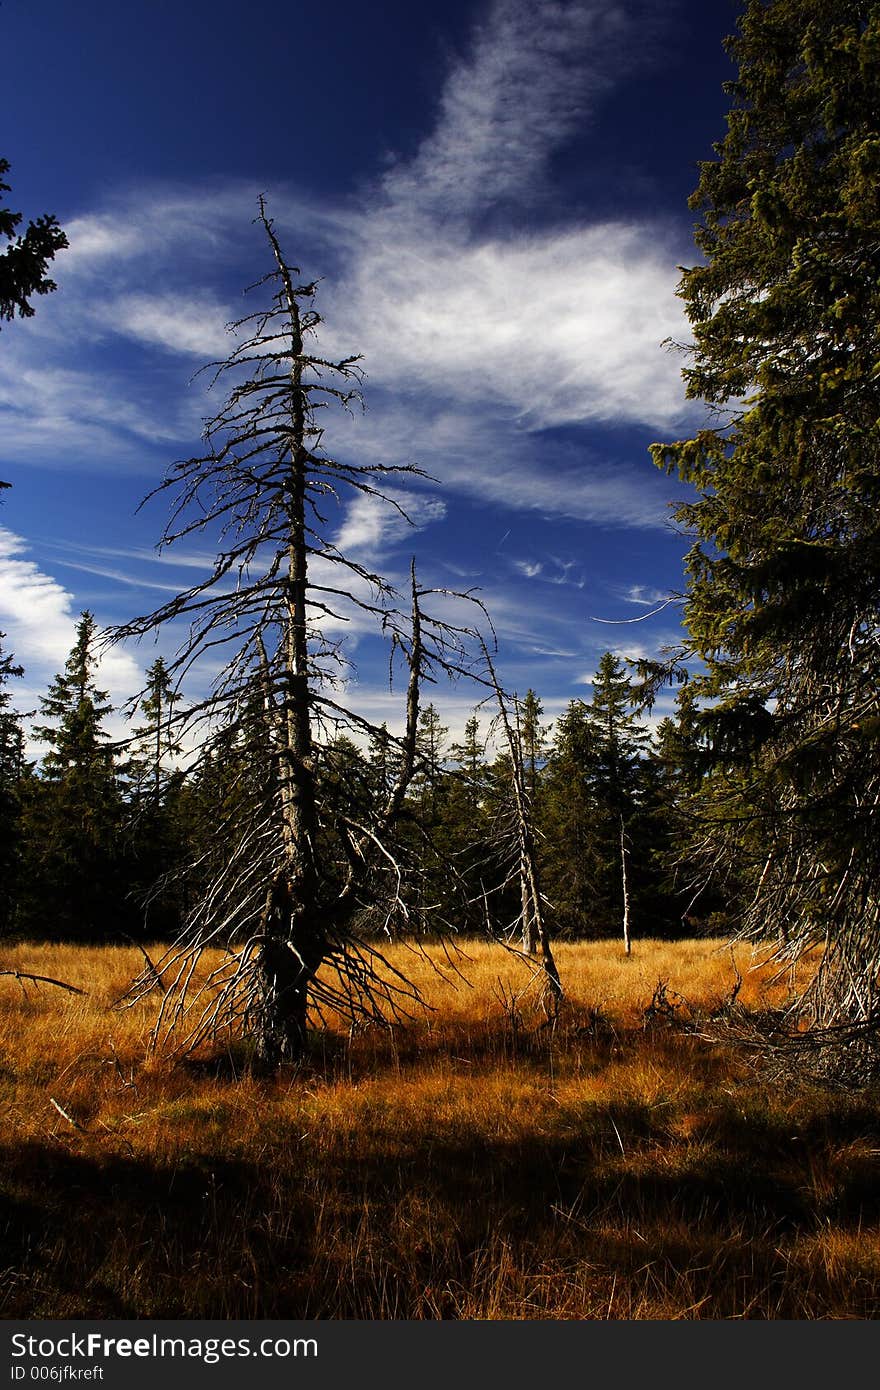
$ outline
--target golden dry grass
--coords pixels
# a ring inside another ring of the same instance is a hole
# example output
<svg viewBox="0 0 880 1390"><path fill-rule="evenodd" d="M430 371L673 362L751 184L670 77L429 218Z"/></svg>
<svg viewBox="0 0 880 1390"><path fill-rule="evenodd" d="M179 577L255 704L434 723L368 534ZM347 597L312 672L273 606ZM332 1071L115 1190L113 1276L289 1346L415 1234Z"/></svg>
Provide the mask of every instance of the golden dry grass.
<svg viewBox="0 0 880 1390"><path fill-rule="evenodd" d="M768 1086L750 1054L674 1025L690 1011L718 1009L736 978L731 954L705 942L639 942L628 960L617 943L560 945L557 958L568 998L556 1028L549 1028L524 968L497 946L471 943L439 975L426 958L399 945L391 958L418 982L429 1007L405 1027L327 1028L303 1069L266 1081L251 1074L242 1045L177 1066L143 1056L152 1021L152 1004L120 1012L111 1007L140 965L135 950L23 946L3 952L0 968L29 970L83 986L86 997L0 978L0 1141L2 1145L0 1311L7 1317L701 1318L874 1317L880 1304L880 1099ZM755 1010L782 1001L788 987L740 950L741 1001ZM661 979L678 1011L647 1026L644 1011Z"/></svg>

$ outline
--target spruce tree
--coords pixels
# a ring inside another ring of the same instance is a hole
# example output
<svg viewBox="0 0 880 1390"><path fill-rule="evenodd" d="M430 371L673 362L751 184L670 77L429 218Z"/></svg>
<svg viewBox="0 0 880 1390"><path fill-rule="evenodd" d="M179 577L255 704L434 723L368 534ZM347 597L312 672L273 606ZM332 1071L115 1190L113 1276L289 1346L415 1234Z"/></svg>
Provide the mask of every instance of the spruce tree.
<svg viewBox="0 0 880 1390"><path fill-rule="evenodd" d="M178 721L175 717L175 705L180 701L164 659L160 657L147 669L144 689L136 707L145 721L136 727L132 736L128 774L134 785L138 801L149 796L157 807L161 804L169 786L176 778L181 749L177 731Z"/></svg>
<svg viewBox="0 0 880 1390"><path fill-rule="evenodd" d="M147 669L145 686L135 712L144 718L135 728L130 741L128 760L122 770L126 779L127 813L126 857L131 861L134 901L141 904L143 934L156 940L172 937L179 931L183 910L183 893L180 877L186 843L188 815L181 797L183 775L180 768L181 746L178 739L175 707L179 700L164 659L160 657Z"/></svg>
<svg viewBox="0 0 880 1390"><path fill-rule="evenodd" d="M444 759L448 727L443 725L436 707L430 703L420 712L416 743L420 772L414 780L414 790L421 803L423 814L429 818L433 815Z"/></svg>
<svg viewBox="0 0 880 1390"><path fill-rule="evenodd" d="M394 784L399 762L394 741L388 731L387 723L384 722L369 734L367 755L368 765L368 776L372 795L379 800L387 799Z"/></svg>
<svg viewBox="0 0 880 1390"><path fill-rule="evenodd" d="M400 827L405 857L413 868L413 926L422 932L442 923L447 926L450 916L450 902L447 890L450 886L450 866L448 860L445 815L448 798L448 780L445 769L448 729L441 721L439 713L433 703L429 703L420 712L416 734L416 772L413 778L406 823Z"/></svg>
<svg viewBox="0 0 880 1390"><path fill-rule="evenodd" d="M475 813L480 804L485 780L485 746L480 734L480 721L475 713L465 723L462 741L453 743L450 750L450 755L457 768L461 780L466 790L466 797L471 808Z"/></svg>
<svg viewBox="0 0 880 1390"><path fill-rule="evenodd" d="M655 459L694 485L699 497L678 512L696 538L688 560L687 655L700 658L705 672L696 684L717 769L707 788L707 864L738 867L749 889L742 930L781 942L788 956L822 944L824 962L807 996L808 1014L817 1025L874 1024L880 1010L880 840L876 813L880 790L880 226L880 4L854 0L751 0L727 49L738 65L726 135L704 166L691 204L701 216L696 240L706 262L685 271L680 287L695 342L685 375L688 394L713 408L710 423L690 439L654 446Z"/></svg>
<svg viewBox="0 0 880 1390"><path fill-rule="evenodd" d="M597 747L596 734L587 704L581 700L572 700L556 723L552 745L544 774L539 825L541 832L542 864L548 897L553 906L557 933L577 937L586 935L596 928L595 830L597 817L594 793Z"/></svg>
<svg viewBox="0 0 880 1390"><path fill-rule="evenodd" d="M58 287L48 274L48 268L58 251L67 247L69 243L54 215L43 215L29 222L24 234L18 230L22 221L22 214L0 205L0 236L9 243L0 254L0 322L13 319L17 313L21 317L32 317L35 312L29 300L35 295L46 295ZM0 199L11 187L3 180L10 167L8 160L0 158Z"/></svg>
<svg viewBox="0 0 880 1390"><path fill-rule="evenodd" d="M649 736L635 713L633 686L620 658L607 651L602 657L593 683L594 691L590 712L596 742L593 781L596 817L594 834L598 906L605 918L607 930L613 931L615 922L622 930L626 952L630 951L634 868L644 864L638 824L643 799L642 762Z"/></svg>
<svg viewBox="0 0 880 1390"><path fill-rule="evenodd" d="M541 722L544 706L534 690L530 688L518 708L519 726L526 791L533 802L537 792L539 771L545 752L546 728Z"/></svg>
<svg viewBox="0 0 880 1390"><path fill-rule="evenodd" d="M647 846L646 871L653 881L653 911L659 935L689 935L723 931L731 918L736 897L733 873L729 873L725 883L707 887L700 865L700 848L706 836L706 819L712 805L704 795L705 754L693 683L683 684L676 696L674 715L662 718L657 726L644 767L644 822Z"/></svg>
<svg viewBox="0 0 880 1390"><path fill-rule="evenodd" d="M76 640L62 672L55 677L46 695L40 699L41 712L52 724L34 726L35 737L51 746L42 763L46 776L56 779L72 773L84 778L94 771L100 775L113 765L107 746L108 736L100 723L112 710L106 691L99 690L93 681L97 662L96 645L98 633L94 617L89 611L83 611L76 629Z"/></svg>
<svg viewBox="0 0 880 1390"><path fill-rule="evenodd" d="M113 754L102 722L111 711L106 692L95 686L98 631L92 613L85 611L76 628L76 640L63 671L57 675L40 703L42 716L52 722L34 727L35 736L48 745L40 778L33 784L26 808L28 834L22 904L25 931L38 937L98 940L131 928L135 906L129 896L131 885L121 859L122 800L117 782Z"/></svg>
<svg viewBox="0 0 880 1390"><path fill-rule="evenodd" d="M475 712L465 723L462 741L453 742L449 749L449 767L443 777L439 816L434 838L441 858L441 881L446 880L445 910L448 920L453 921L459 931L478 933L486 928L486 895L491 897L496 881L490 817L487 804L488 788L488 771L485 761L485 742L481 734L479 718Z"/></svg>

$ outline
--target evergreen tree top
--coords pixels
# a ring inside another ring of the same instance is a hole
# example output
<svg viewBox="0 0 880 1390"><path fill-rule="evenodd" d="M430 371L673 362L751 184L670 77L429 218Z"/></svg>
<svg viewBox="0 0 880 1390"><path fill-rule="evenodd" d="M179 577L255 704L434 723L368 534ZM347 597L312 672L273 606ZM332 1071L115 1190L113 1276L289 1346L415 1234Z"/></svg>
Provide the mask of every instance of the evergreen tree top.
<svg viewBox="0 0 880 1390"><path fill-rule="evenodd" d="M694 350L685 374L688 394L731 409L713 426L677 443L652 446L655 461L696 485L701 495L677 513L697 540L688 558L689 592L685 615L694 651L709 666L708 692L716 697L736 682L741 693L761 701L778 698L787 669L783 652L811 650L819 665L831 662L876 605L880 552L880 374L880 5L850 0L751 0L728 47L739 66L726 137L716 147L717 158L704 163L692 204L702 214L696 237L707 262L685 271L679 288L693 328Z"/></svg>
<svg viewBox="0 0 880 1390"><path fill-rule="evenodd" d="M60 776L73 767L81 769L99 761L106 766L110 754L99 746L109 737L100 722L112 711L107 692L96 687L94 677L98 662L96 648L98 629L92 613L87 610L82 613L76 628L76 640L62 672L56 675L47 692L40 700L41 713L53 723L34 727L34 737L52 746L44 761L44 769L49 776Z"/></svg>

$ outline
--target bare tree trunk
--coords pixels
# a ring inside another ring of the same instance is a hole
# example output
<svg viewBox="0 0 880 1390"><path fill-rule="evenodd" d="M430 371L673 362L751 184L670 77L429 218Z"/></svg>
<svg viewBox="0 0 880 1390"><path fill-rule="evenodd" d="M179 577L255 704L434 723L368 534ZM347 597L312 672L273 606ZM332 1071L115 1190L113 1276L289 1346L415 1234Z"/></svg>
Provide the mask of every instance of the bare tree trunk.
<svg viewBox="0 0 880 1390"><path fill-rule="evenodd" d="M521 895L522 951L533 956L540 947L551 1011L555 1015L563 995L558 969L553 956L540 887L528 796L526 787L521 738L511 725L504 693L501 688L488 650L483 643L483 651L491 684L495 694L511 762L511 777L519 854L519 871Z"/></svg>
<svg viewBox="0 0 880 1390"><path fill-rule="evenodd" d="M625 949L625 954L629 955L631 952L628 881L627 872L627 855L625 839L625 832L623 816L620 816L620 846L623 911L623 937Z"/></svg>
<svg viewBox="0 0 880 1390"><path fill-rule="evenodd" d="M254 1033L256 1056L261 1067L271 1073L282 1063L300 1061L305 1054L307 1039L308 986L311 978L297 960L287 943L269 937L263 944L261 951L262 992L259 1006L256 1012Z"/></svg>
<svg viewBox="0 0 880 1390"><path fill-rule="evenodd" d="M530 901L530 932L534 934L536 942L533 954L537 949L539 943L550 1002L550 1012L555 1018L563 993L560 978L552 951L549 931L543 908L543 902L538 879L536 862L528 823L523 826L525 851L521 861L521 866Z"/></svg>
<svg viewBox="0 0 880 1390"><path fill-rule="evenodd" d="M309 988L327 953L327 936L321 928L317 900L305 905L296 901L290 879L282 872L270 890L262 925L259 964L261 984L254 1020L255 1051L258 1061L266 1070L274 1070L283 1062L296 1062L302 1060L307 1044L307 1021Z"/></svg>
<svg viewBox="0 0 880 1390"><path fill-rule="evenodd" d="M307 403L303 385L303 345L300 309L290 272L269 222L263 217L282 283L291 341L291 438L288 480L284 491L288 523L287 572L283 593L286 612L286 665L279 770L285 864L280 879L273 886L263 928L262 968L266 993L258 1033L258 1052L268 1065L276 1066L280 1060L299 1060L305 1049L308 987L326 953L326 935L320 924L321 905L314 851L317 835L316 791L309 688L308 613L308 551L305 509L308 454L306 445Z"/></svg>
<svg viewBox="0 0 880 1390"><path fill-rule="evenodd" d="M539 935L535 914L532 910L528 881L528 864L521 846L520 855L520 873L522 928L522 951L530 955L535 955L538 949Z"/></svg>

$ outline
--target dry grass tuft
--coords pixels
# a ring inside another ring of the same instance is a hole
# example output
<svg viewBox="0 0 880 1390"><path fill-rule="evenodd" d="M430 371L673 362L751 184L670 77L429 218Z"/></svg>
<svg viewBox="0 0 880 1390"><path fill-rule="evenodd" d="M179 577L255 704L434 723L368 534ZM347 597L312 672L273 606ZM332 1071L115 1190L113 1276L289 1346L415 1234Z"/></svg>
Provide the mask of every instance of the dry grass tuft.
<svg viewBox="0 0 880 1390"><path fill-rule="evenodd" d="M693 942L640 942L627 960L616 943L560 945L556 956L568 996L556 1027L547 1027L537 990L519 964L496 946L465 942L455 971L396 947L393 962L411 972L430 1006L408 1026L329 1027L300 1071L266 1081L252 1074L241 1042L176 1067L144 1053L152 1022L150 1001L122 1013L111 1008L141 964L136 950L22 946L4 951L0 967L54 976L89 990L87 997L0 978L0 1102L2 1110L0 1309L6 1317L455 1318L873 1318L880 1301L880 1097L767 1086L752 1055L686 1025L723 1009L741 970L738 1004L754 1011L781 1005L789 987L748 956Z"/></svg>

